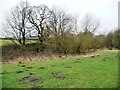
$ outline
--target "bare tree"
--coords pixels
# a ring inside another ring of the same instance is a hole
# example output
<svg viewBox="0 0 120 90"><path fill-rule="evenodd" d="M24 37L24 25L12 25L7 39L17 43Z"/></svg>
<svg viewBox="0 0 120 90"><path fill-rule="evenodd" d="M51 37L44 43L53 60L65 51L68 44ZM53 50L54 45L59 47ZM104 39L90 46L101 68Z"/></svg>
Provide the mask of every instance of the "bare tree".
<svg viewBox="0 0 120 90"><path fill-rule="evenodd" d="M45 34L47 20L50 16L48 7L44 5L39 5L41 6L31 6L29 14L29 19L28 17L29 21L35 29L35 31L36 29L38 33L38 37L41 44L43 46L42 51L44 50L44 40L45 42L44 36L44 32Z"/></svg>
<svg viewBox="0 0 120 90"><path fill-rule="evenodd" d="M62 10L58 10L58 9L54 7L50 12L51 14L51 16L49 20L49 26L47 27L50 31L52 36L55 38L56 50L59 51L59 47L62 48L63 51L66 55L67 53L66 44L65 46L66 43L65 38L67 34L67 33L71 33L72 29L73 31L73 25L74 27L73 22L73 17L69 14L68 14Z"/></svg>
<svg viewBox="0 0 120 90"><path fill-rule="evenodd" d="M79 37L80 38L77 50L77 52L81 53L79 52L84 52L84 55L86 51L90 51L90 50L92 47L93 41L94 33L98 28L100 24L99 20L98 20L94 18L93 17L92 15L88 14L84 17L84 18L82 22L82 32L80 32Z"/></svg>
<svg viewBox="0 0 120 90"><path fill-rule="evenodd" d="M100 24L100 21L96 19L91 15L90 14L86 14L82 22L82 29L85 34L88 32L94 33L98 28Z"/></svg>
<svg viewBox="0 0 120 90"><path fill-rule="evenodd" d="M15 7L15 8L7 18L7 21L4 29L7 34L9 37L13 37L13 38L18 40L20 44L25 45L26 35L27 31L27 27L28 19L27 20L28 14L28 10L29 6L28 2L21 2L20 4Z"/></svg>

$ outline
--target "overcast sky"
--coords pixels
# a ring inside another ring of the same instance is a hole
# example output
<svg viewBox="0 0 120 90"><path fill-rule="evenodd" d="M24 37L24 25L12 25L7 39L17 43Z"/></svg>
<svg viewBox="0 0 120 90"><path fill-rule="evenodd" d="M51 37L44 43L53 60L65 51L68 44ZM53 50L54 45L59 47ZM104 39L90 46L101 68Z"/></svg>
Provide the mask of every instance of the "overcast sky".
<svg viewBox="0 0 120 90"><path fill-rule="evenodd" d="M98 31L100 33L107 33L118 26L118 1L120 0L26 0L32 5L37 5L44 4L48 6L48 7L52 7L54 5L58 6L79 17L80 19L81 20L86 13L90 13L96 17L96 18L100 19L101 23L101 25ZM21 1L27 1L25 0L0 0L0 30L3 30L1 29L2 27L2 23L4 23L5 14L10 12L11 9L17 4ZM1 37L1 32L0 35Z"/></svg>

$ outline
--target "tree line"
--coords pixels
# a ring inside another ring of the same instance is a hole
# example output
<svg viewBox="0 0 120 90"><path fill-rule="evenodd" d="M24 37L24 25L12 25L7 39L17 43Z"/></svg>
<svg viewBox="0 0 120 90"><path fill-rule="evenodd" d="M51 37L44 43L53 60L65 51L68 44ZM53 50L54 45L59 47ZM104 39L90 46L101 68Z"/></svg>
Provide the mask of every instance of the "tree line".
<svg viewBox="0 0 120 90"><path fill-rule="evenodd" d="M54 7L51 9L49 8L45 5L33 6L28 3L30 2L20 2L10 13L10 14L6 19L4 27L4 31L6 32L7 36L12 37L18 41L21 46L27 45L26 44L26 39L28 39L32 35L36 35L38 38L38 44L36 48L37 52L40 51L45 52L43 51L48 50L52 52L62 53L66 54L77 53L84 53L94 51L97 49L106 47L110 49L115 48L116 48L120 49L120 43L119 45L120 37L120 30L117 29L113 32L111 32L107 35L95 35L95 31L99 28L100 22L99 20L94 18L92 15L88 14L85 16L81 24L78 23L78 19L74 16L72 14L68 13L64 10L62 10L56 7ZM16 44L17 44L13 39L12 41Z"/></svg>

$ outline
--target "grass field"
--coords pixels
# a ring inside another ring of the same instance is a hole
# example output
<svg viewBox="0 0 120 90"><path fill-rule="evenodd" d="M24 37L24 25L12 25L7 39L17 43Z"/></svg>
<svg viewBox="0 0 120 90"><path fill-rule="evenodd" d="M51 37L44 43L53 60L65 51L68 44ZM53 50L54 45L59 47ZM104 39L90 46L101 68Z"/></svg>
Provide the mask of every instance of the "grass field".
<svg viewBox="0 0 120 90"><path fill-rule="evenodd" d="M35 87L44 88L114 88L118 87L118 52L116 51L112 52L104 51L103 54L95 56L90 57L86 57L70 58L62 60L56 60L44 61L34 62L19 64L4 64L2 68L3 70L2 74L3 84L2 82L3 88L31 88Z"/></svg>
<svg viewBox="0 0 120 90"><path fill-rule="evenodd" d="M13 42L10 40L0 40L0 46L2 46L14 44L14 42ZM36 40L26 40L26 44L34 43L38 41ZM17 43L18 44L20 43L16 40L14 40L16 44Z"/></svg>

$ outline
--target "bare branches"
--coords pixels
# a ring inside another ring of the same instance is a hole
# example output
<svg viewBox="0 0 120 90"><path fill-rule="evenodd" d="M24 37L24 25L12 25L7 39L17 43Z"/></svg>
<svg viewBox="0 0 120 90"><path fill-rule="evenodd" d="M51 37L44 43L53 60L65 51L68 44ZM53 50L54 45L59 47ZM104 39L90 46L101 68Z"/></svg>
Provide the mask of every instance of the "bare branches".
<svg viewBox="0 0 120 90"><path fill-rule="evenodd" d="M26 2L21 2L11 13L10 17L7 18L6 31L10 37L10 35L14 38L18 40L20 44L25 45L25 42L26 38L29 38L29 36L34 35L33 34L37 36L40 43L40 50L43 51L44 51L47 45L52 46L50 45L52 42L53 47L55 47L55 51L60 52L62 52L66 54L69 52L75 52L80 53L86 51L88 51L96 45L95 43L93 46L94 41L95 41L94 37L94 33L98 28L100 24L99 20L96 19L92 16L87 14L84 19L82 23L82 28L83 32L79 32L78 24L78 20L77 17L73 16L72 15L72 14L66 12L66 11L59 9L56 7L49 9L46 5L32 6L28 6L30 5ZM36 32L33 32L34 31ZM77 51L74 51L75 50Z"/></svg>
<svg viewBox="0 0 120 90"><path fill-rule="evenodd" d="M26 35L25 37L27 29L26 27L28 22L27 16L28 18L28 10L29 6L28 2L21 2L20 4L16 6L14 10L12 11L10 16L8 16L6 22L7 20L6 28L5 29L7 30L5 30L7 34L12 36L10 37L14 37L13 38L18 40L20 44L26 45L25 44L25 39Z"/></svg>
<svg viewBox="0 0 120 90"><path fill-rule="evenodd" d="M100 24L100 22L99 21L94 19L93 16L92 16L88 14L87 14L84 19L83 22L82 28L85 33L89 32L94 33L98 28Z"/></svg>
<svg viewBox="0 0 120 90"><path fill-rule="evenodd" d="M29 12L29 18L28 16L29 21L33 27L37 30L38 34L38 37L41 44L44 45L45 38L44 40L45 35L44 34L46 29L46 25L49 17L50 17L50 15L48 7L44 5L39 5L41 6L31 6Z"/></svg>

